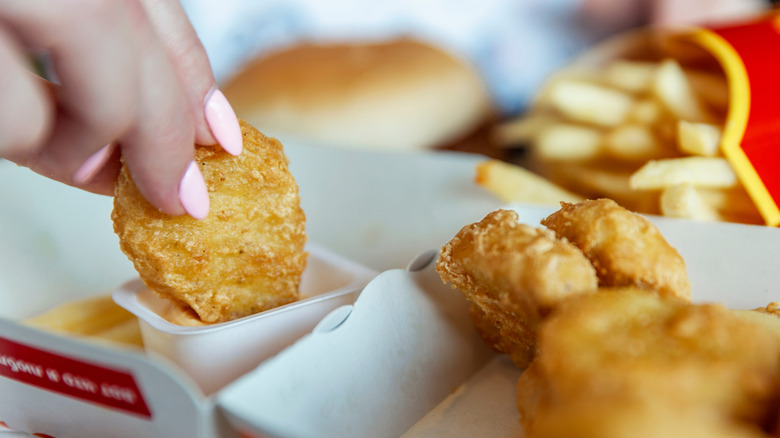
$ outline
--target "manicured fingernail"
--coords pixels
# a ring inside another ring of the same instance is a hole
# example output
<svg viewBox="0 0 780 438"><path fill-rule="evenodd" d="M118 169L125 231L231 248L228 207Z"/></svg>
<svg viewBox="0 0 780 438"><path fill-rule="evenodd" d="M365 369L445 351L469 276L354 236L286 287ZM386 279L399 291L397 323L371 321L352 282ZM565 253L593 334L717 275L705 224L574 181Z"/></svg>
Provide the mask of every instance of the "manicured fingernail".
<svg viewBox="0 0 780 438"><path fill-rule="evenodd" d="M213 136L218 142L224 150L233 155L238 155L242 152L243 142L240 126L236 115L223 93L217 89L208 97L205 106L205 117Z"/></svg>
<svg viewBox="0 0 780 438"><path fill-rule="evenodd" d="M78 185L83 185L89 182L104 166L110 157L114 149L114 143L109 143L109 144L101 148L87 159L72 176L73 182Z"/></svg>
<svg viewBox="0 0 780 438"><path fill-rule="evenodd" d="M179 199L186 213L196 219L202 219L207 216L209 209L209 198L206 184L197 164L193 161L189 165L182 178L179 185Z"/></svg>

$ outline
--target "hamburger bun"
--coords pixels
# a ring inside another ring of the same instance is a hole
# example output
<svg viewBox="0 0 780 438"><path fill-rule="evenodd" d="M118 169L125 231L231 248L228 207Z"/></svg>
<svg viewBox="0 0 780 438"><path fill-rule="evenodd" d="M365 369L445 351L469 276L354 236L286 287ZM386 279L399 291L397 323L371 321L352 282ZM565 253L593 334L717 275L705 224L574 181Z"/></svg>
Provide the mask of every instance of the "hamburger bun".
<svg viewBox="0 0 780 438"><path fill-rule="evenodd" d="M492 111L487 90L475 68L466 62L431 45L408 39L349 45L345 43L299 45L253 60L221 87L239 116L263 131L280 138L292 138L345 147L392 150L414 150L449 144L472 133L491 117Z"/></svg>

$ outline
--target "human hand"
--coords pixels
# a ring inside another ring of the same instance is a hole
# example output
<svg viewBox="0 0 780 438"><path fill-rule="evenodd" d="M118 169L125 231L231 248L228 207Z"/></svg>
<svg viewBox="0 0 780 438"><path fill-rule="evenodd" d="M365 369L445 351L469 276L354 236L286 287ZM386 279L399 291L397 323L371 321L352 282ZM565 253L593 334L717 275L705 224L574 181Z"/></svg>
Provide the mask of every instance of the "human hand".
<svg viewBox="0 0 780 438"><path fill-rule="evenodd" d="M240 154L242 146L240 127L231 107L216 85L205 51L177 0L1 0L0 6L0 156L25 166L45 176L89 191L110 195L120 166L119 155L123 157L140 192L161 211L173 215L186 214L202 219L208 211L208 196L202 175L193 162L194 144L219 144L231 154ZM43 80L29 71L26 53L30 50L50 54L58 84Z"/></svg>

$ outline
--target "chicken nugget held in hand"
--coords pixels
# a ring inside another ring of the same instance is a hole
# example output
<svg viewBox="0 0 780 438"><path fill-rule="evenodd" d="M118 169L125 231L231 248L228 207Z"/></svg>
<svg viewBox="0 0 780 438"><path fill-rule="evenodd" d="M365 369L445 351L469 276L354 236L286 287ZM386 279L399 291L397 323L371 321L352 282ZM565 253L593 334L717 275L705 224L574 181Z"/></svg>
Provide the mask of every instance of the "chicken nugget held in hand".
<svg viewBox="0 0 780 438"><path fill-rule="evenodd" d="M136 187L127 167L123 165L116 187L112 218L121 249L133 263L144 283L162 297L170 300L184 308L191 308L203 323L217 323L233 320L295 301L299 298L298 285L307 260L304 212L301 208L297 185L288 168L288 160L279 141L266 137L246 122L241 121L244 151L236 157L217 146L196 146L195 160L203 175L208 189L211 207L208 216L199 220L186 216L171 216L161 212L145 200Z"/></svg>

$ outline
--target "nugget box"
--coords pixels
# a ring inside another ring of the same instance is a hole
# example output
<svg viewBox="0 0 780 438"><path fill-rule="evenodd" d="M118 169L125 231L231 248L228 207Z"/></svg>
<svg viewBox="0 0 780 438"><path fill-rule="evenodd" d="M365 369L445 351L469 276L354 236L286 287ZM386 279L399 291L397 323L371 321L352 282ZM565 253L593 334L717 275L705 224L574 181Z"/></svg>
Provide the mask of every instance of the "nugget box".
<svg viewBox="0 0 780 438"><path fill-rule="evenodd" d="M323 318L309 334L210 396L205 396L195 382L171 361L135 350L116 349L22 326L4 317L0 322L0 420L14 429L58 437L111 436L221 437L434 436L522 436L514 403L515 382L520 373L507 359L490 352L472 330L467 304L460 293L443 284L433 269L438 247L411 258L408 267L383 271L366 285L353 305L340 306ZM654 221L686 260L696 301L716 301L737 308L759 307L779 298L780 273L773 262L780 240L776 228L722 223L707 223L652 217ZM523 222L535 225L553 209L520 205L514 207Z"/></svg>
<svg viewBox="0 0 780 438"><path fill-rule="evenodd" d="M246 437L330 437L353 436L392 437L462 437L485 436L515 438L523 436L514 402L516 381L521 372L507 358L487 352L470 327L468 308L459 292L443 284L434 270L436 249L421 254L404 270L386 270L370 283L353 306L326 317L317 330L221 391L216 397L229 422ZM657 217L649 217L686 260L695 302L719 302L733 308L751 309L780 299L780 272L773 263L780 240L780 233L775 228L724 223L706 223ZM534 226L554 209L518 205L509 207L519 212L520 221Z"/></svg>
<svg viewBox="0 0 780 438"><path fill-rule="evenodd" d="M168 323L151 310L153 306L137 302L138 295L146 290L138 280L127 283L115 292L115 299L139 317L146 353L61 336L18 325L14 321L0 320L0 393L0 419L14 429L60 437L104 436L109 430L111 436L144 437L231 436L220 423L212 401L208 396L310 331L328 313L342 305L352 303L365 285L377 273L320 248L310 246L311 259L302 277L301 292L305 297L298 302L226 323L201 327L182 327Z"/></svg>
<svg viewBox="0 0 780 438"><path fill-rule="evenodd" d="M117 436L138 437L236 437L216 399L217 390L205 388L172 358L150 351L102 343L25 326L20 322L61 304L110 293L127 285L131 290L138 276L120 249L110 223L111 199L78 191L41 177L8 162L0 161L0 185L14 189L0 191L0 357L0 426L53 437ZM437 246L464 223L478 219L499 204L470 182L471 172L481 157L462 154L424 154L362 153L313 145L287 144L286 151L299 184L311 243L316 246L310 267L319 269L305 288L325 293L336 291L337 298L353 302L357 291L349 287L355 279L369 280L380 270L402 267L419 251ZM219 353L211 352L211 357L192 352L198 366L219 363ZM322 316L315 316L310 327L295 337L310 331ZM162 335L149 331L169 343L168 333ZM330 255L324 259L318 256L321 250ZM337 175L327 169L342 168Z"/></svg>

